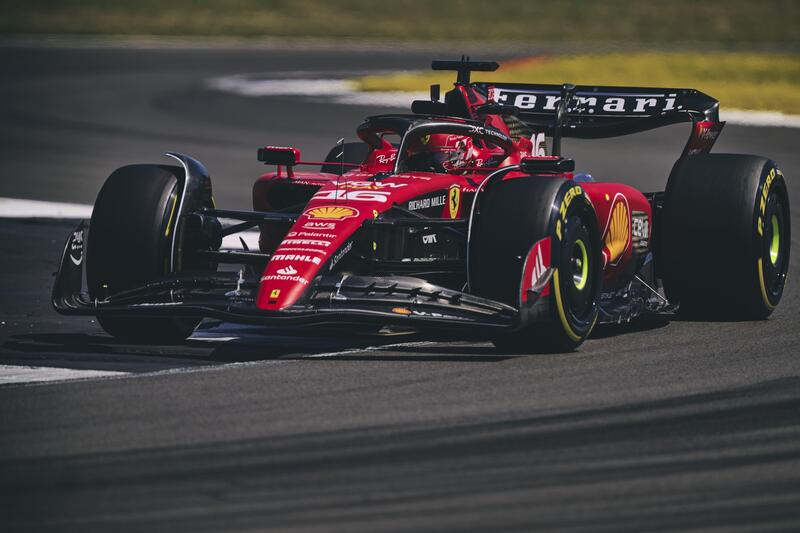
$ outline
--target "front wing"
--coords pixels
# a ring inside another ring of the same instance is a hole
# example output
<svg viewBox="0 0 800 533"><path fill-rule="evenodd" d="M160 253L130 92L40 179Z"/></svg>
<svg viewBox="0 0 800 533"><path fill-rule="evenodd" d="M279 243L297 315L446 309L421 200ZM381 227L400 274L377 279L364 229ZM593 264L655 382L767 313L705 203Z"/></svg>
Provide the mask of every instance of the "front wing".
<svg viewBox="0 0 800 533"><path fill-rule="evenodd" d="M255 305L255 283L245 281L239 273L181 273L167 276L103 298L91 298L83 289L83 222L67 241L57 274L52 295L53 306L59 313L71 315L174 316L202 316L233 322L280 326L342 324L406 325L422 329L484 328L491 329L517 327L520 313L514 308L502 303L430 284L419 278L400 276L383 277L328 273L316 278L298 303L280 311L264 311Z"/></svg>

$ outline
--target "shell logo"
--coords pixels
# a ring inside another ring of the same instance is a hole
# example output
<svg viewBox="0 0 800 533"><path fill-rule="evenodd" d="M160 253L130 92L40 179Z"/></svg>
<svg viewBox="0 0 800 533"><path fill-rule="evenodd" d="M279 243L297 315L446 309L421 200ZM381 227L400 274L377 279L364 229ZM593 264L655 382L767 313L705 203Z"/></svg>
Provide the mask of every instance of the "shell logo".
<svg viewBox="0 0 800 533"><path fill-rule="evenodd" d="M323 207L318 207L307 210L304 214L313 219L330 220L340 220L355 217L359 214L358 210L349 207L337 206L327 206Z"/></svg>
<svg viewBox="0 0 800 533"><path fill-rule="evenodd" d="M629 211L626 200L621 194L617 194L610 214L607 231L604 240L605 247L603 251L607 264L615 264L623 254L627 248L630 234L630 229Z"/></svg>

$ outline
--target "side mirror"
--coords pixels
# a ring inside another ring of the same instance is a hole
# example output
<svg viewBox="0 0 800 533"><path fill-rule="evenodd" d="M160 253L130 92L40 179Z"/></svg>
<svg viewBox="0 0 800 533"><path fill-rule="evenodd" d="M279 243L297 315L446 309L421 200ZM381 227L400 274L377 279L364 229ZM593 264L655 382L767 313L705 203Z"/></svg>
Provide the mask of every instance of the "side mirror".
<svg viewBox="0 0 800 533"><path fill-rule="evenodd" d="M301 159L301 153L299 149L290 147L267 146L258 149L257 159L265 164L280 165L290 167L296 165Z"/></svg>

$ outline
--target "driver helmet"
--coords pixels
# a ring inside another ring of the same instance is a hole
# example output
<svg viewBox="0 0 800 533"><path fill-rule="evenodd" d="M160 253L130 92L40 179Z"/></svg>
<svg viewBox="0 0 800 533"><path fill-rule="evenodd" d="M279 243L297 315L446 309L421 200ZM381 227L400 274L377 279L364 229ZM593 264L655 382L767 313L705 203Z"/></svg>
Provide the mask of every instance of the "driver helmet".
<svg viewBox="0 0 800 533"><path fill-rule="evenodd" d="M415 139L408 145L407 162L410 170L439 172L456 170L467 165L468 161L472 154L473 148L473 140L468 136L449 134L428 134Z"/></svg>

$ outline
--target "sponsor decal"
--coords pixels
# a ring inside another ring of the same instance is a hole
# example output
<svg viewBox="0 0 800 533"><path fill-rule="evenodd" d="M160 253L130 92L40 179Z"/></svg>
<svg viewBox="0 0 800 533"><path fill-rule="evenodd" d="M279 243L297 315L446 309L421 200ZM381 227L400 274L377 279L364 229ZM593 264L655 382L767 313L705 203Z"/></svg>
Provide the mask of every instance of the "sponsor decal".
<svg viewBox="0 0 800 533"><path fill-rule="evenodd" d="M379 154L376 158L378 163L383 164L394 162L396 158L396 152L389 155L385 155Z"/></svg>
<svg viewBox="0 0 800 533"><path fill-rule="evenodd" d="M388 201L389 192L373 190L352 190L348 188L346 189L336 189L317 192L312 198L318 200L343 200L373 202L377 202L384 203Z"/></svg>
<svg viewBox="0 0 800 533"><path fill-rule="evenodd" d="M407 209L411 211L426 209L433 207L439 207L444 206L447 198L445 194L424 198L409 201L408 204Z"/></svg>
<svg viewBox="0 0 800 533"><path fill-rule="evenodd" d="M286 237L311 237L333 239L337 238L335 234L318 232L297 231L287 232Z"/></svg>
<svg viewBox="0 0 800 533"><path fill-rule="evenodd" d="M777 174L783 175L774 168L772 168L766 178L760 194L759 205L759 214L757 222L757 231L759 235L763 236L764 215L771 186Z"/></svg>
<svg viewBox="0 0 800 533"><path fill-rule="evenodd" d="M589 114L640 114L651 115L676 109L677 93L628 94L576 93L574 107L571 111ZM504 104L510 104L529 112L547 112L556 110L560 100L560 94L545 90L540 91L529 89L509 89L499 88L495 86L492 91L493 101Z"/></svg>
<svg viewBox="0 0 800 533"><path fill-rule="evenodd" d="M305 223L302 227L305 229L314 230L334 230L336 227L336 223L332 222L324 222L310 221Z"/></svg>
<svg viewBox="0 0 800 533"><path fill-rule="evenodd" d="M336 264L352 249L353 245L353 241L350 241L346 244L333 256L331 260L329 269L333 269Z"/></svg>
<svg viewBox="0 0 800 533"><path fill-rule="evenodd" d="M359 212L357 209L343 206L325 206L321 207L316 207L308 210L303 214L313 219L330 220L341 220L358 216Z"/></svg>
<svg viewBox="0 0 800 533"><path fill-rule="evenodd" d="M68 256L75 266L80 266L83 260L83 248L84 230L80 229L72 233L72 235L70 240Z"/></svg>
<svg viewBox="0 0 800 533"><path fill-rule="evenodd" d="M577 185L570 188L565 195L559 208L560 220L557 221L556 228L556 234L559 240L562 238L562 233L561 228L563 223L566 223L566 213L570 204L575 197L581 195L583 191L580 186Z"/></svg>
<svg viewBox="0 0 800 533"><path fill-rule="evenodd" d="M403 183L381 182L357 181L347 181L349 182L344 182L339 185L339 189L366 189L370 190L395 189L405 187L409 184Z"/></svg>
<svg viewBox="0 0 800 533"><path fill-rule="evenodd" d="M323 250L313 248L309 248L286 246L280 246L278 250L282 253L290 252L298 252L313 253L320 254L320 253L324 254L326 252Z"/></svg>
<svg viewBox="0 0 800 533"><path fill-rule="evenodd" d="M281 275L290 276L297 274L298 271L297 271L291 264L286 267L277 270L277 273Z"/></svg>
<svg viewBox="0 0 800 533"><path fill-rule="evenodd" d="M302 283L304 285L308 285L309 281L302 277L294 275L288 275L277 274L273 275L268 275L262 276L260 280L261 282L274 281L289 281Z"/></svg>
<svg viewBox="0 0 800 533"><path fill-rule="evenodd" d="M322 240L290 238L291 239L284 239L282 243L288 246L294 245L305 246L310 246L329 247L331 244L331 242Z"/></svg>
<svg viewBox="0 0 800 533"><path fill-rule="evenodd" d="M720 133L724 123L720 123L711 121L699 121L694 124L692 134L685 148L686 155L691 155L701 153L708 153Z"/></svg>
<svg viewBox="0 0 800 533"><path fill-rule="evenodd" d="M537 280L538 280L543 276L545 272L545 268L542 253L541 246L536 246L535 249L533 268L531 279L531 286L535 285Z"/></svg>
<svg viewBox="0 0 800 533"><path fill-rule="evenodd" d="M469 133L472 133L483 136L491 136L502 140L510 143L510 138L501 132L492 128L488 128L483 126L469 125Z"/></svg>
<svg viewBox="0 0 800 533"><path fill-rule="evenodd" d="M422 236L422 240L424 244L433 244L437 243L436 234L432 234L428 235L424 235Z"/></svg>
<svg viewBox="0 0 800 533"><path fill-rule="evenodd" d="M632 244L633 248L639 253L645 252L649 244L650 228L649 220L647 215L645 212L633 211L631 222Z"/></svg>
<svg viewBox="0 0 800 533"><path fill-rule="evenodd" d="M529 292L537 293L541 297L549 295L549 287L551 259L551 238L547 237L535 243L528 253L524 265L520 296L523 303L527 301L529 297Z"/></svg>
<svg viewBox="0 0 800 533"><path fill-rule="evenodd" d="M454 185L450 187L448 195L448 205L449 215L452 220L458 217L459 212L461 197L461 191L458 185Z"/></svg>
<svg viewBox="0 0 800 533"><path fill-rule="evenodd" d="M719 131L715 131L709 127L702 126L699 131L698 136L699 140L708 141L715 141L719 134Z"/></svg>
<svg viewBox="0 0 800 533"><path fill-rule="evenodd" d="M273 289L270 293L269 299L275 299L279 298L280 292L281 292L280 289Z"/></svg>
<svg viewBox="0 0 800 533"><path fill-rule="evenodd" d="M318 265L322 263L322 259L318 257L302 254L274 254L271 260L274 261L293 261L311 263Z"/></svg>
<svg viewBox="0 0 800 533"><path fill-rule="evenodd" d="M617 264L627 248L630 235L630 230L631 224L627 200L623 194L617 193L614 198L606 228L604 232L604 247L602 252L605 265L609 264L613 265Z"/></svg>

